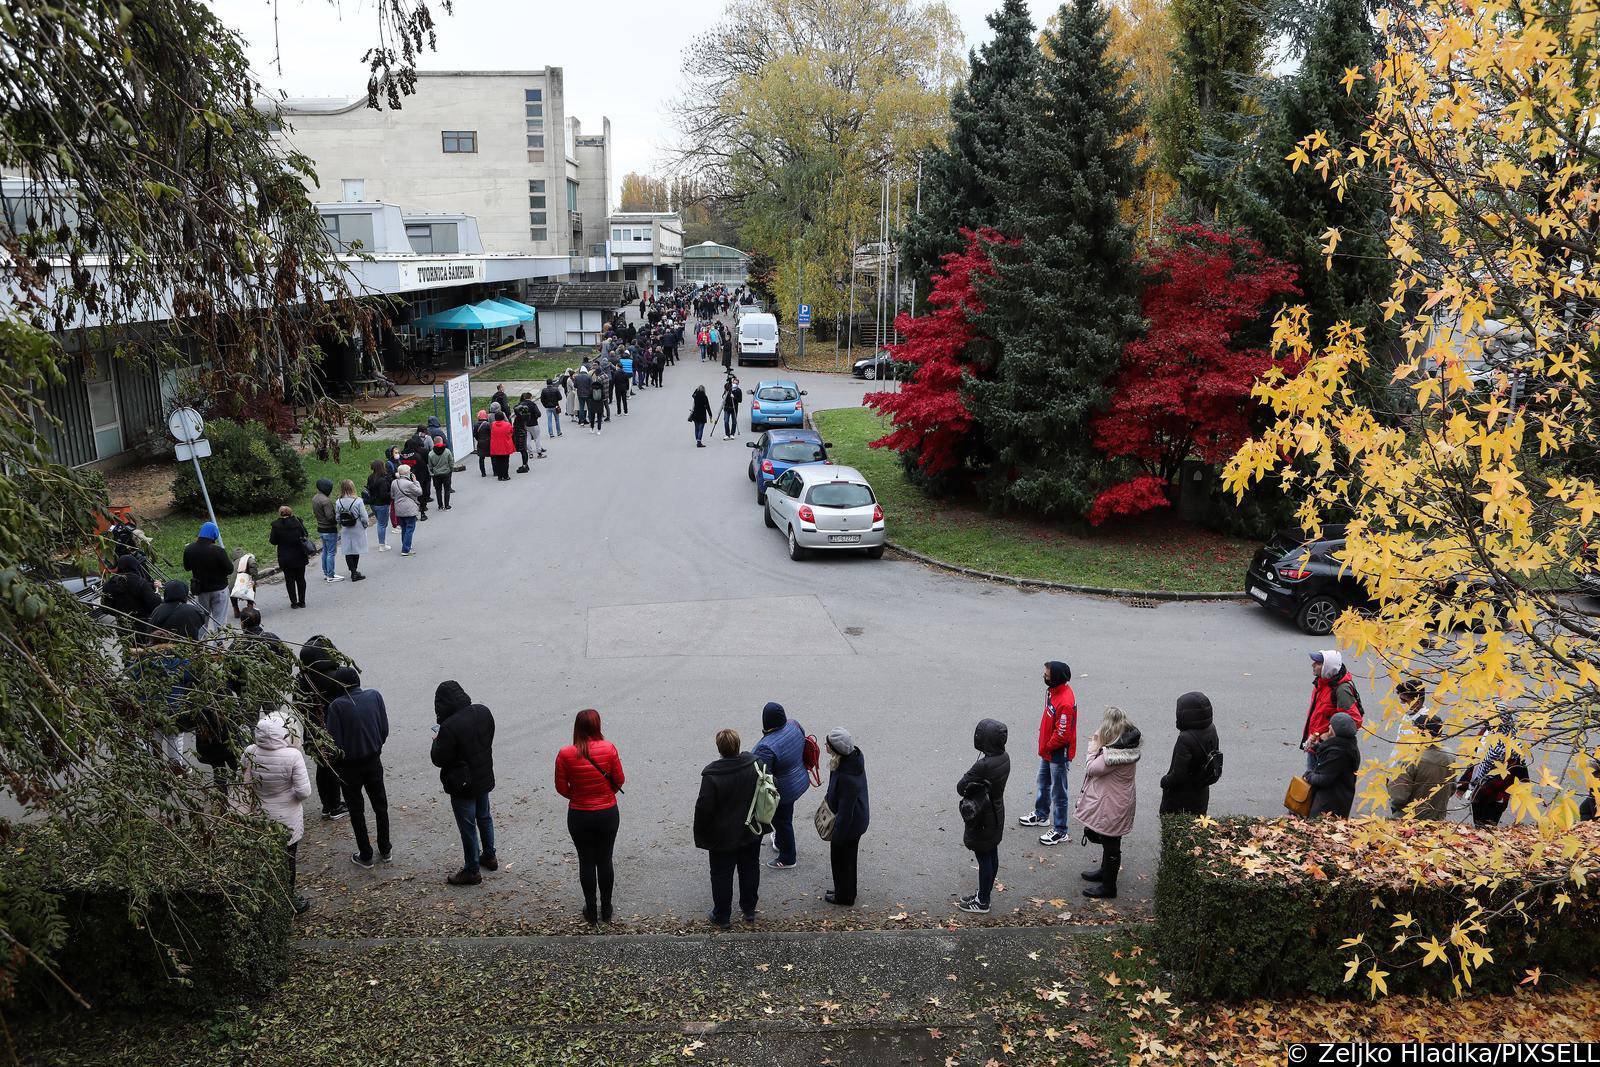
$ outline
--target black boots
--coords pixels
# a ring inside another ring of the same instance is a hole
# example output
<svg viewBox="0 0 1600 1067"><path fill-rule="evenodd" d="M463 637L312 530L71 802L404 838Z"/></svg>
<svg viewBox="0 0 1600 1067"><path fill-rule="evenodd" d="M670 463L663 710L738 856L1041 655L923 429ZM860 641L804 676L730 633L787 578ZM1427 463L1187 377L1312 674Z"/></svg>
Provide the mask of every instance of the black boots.
<svg viewBox="0 0 1600 1067"><path fill-rule="evenodd" d="M1102 880L1102 867L1098 867L1082 872L1081 876L1085 881L1097 882Z"/></svg>

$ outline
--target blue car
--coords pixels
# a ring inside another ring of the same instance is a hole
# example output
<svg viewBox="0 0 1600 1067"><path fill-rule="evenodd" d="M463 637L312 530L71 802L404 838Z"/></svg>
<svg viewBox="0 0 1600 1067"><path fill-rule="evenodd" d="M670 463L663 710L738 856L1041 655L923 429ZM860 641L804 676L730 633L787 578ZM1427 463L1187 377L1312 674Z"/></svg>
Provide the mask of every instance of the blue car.
<svg viewBox="0 0 1600 1067"><path fill-rule="evenodd" d="M754 451L748 468L749 479L756 484L756 503L763 506L766 501L766 491L775 479L794 466L812 463L832 463L827 454L828 445L815 430L774 430L763 433L756 441L747 444Z"/></svg>
<svg viewBox="0 0 1600 1067"><path fill-rule="evenodd" d="M750 426L752 431L760 431L774 425L804 427L803 397L807 394L793 381L769 380L757 383L751 399L750 414Z"/></svg>

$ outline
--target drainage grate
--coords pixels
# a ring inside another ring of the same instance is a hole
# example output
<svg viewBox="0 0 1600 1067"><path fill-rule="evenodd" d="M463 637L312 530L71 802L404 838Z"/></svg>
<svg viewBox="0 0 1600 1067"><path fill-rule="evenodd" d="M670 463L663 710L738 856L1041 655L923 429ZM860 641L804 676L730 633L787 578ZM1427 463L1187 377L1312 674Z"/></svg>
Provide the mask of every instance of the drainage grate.
<svg viewBox="0 0 1600 1067"><path fill-rule="evenodd" d="M1125 602L1128 606L1136 608L1153 609L1160 607L1160 602L1149 598L1128 598Z"/></svg>

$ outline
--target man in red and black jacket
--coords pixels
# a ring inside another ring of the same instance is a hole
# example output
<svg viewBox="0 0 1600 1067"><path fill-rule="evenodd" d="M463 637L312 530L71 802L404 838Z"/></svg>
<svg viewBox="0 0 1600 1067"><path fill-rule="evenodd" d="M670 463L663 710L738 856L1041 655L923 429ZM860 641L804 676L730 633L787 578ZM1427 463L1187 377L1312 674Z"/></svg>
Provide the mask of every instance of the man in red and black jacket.
<svg viewBox="0 0 1600 1067"><path fill-rule="evenodd" d="M1039 729L1038 752L1040 760L1034 811L1020 817L1019 824L1026 826L1051 826L1038 840L1044 845L1056 845L1067 839L1068 768L1075 753L1077 711L1074 692L1069 684L1071 673L1068 665L1060 661L1049 661L1044 666L1043 677L1047 690L1047 698Z"/></svg>

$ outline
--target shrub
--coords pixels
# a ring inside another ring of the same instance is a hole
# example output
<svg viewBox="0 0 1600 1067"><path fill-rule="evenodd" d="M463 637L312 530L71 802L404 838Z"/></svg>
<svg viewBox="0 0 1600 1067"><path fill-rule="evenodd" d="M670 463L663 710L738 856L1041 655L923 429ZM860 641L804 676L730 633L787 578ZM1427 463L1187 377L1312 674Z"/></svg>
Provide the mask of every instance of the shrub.
<svg viewBox="0 0 1600 1067"><path fill-rule="evenodd" d="M1162 818L1162 854L1155 895L1157 951L1187 996L1230 999L1310 993L1331 996L1367 996L1374 987L1368 968L1381 972L1387 992L1505 991L1523 980L1529 969L1576 979L1600 966L1600 892L1564 879L1570 860L1542 847L1536 826L1479 830L1460 824L1367 820L1231 819L1218 821L1171 814ZM1461 948L1448 937L1458 926L1490 955L1478 958L1478 969L1459 967ZM1436 939L1448 951L1428 964L1424 942ZM1600 824L1588 823L1580 831L1600 850ZM1403 860L1392 842L1403 838L1411 846ZM1491 866L1503 873L1499 878L1481 875Z"/></svg>
<svg viewBox="0 0 1600 1067"><path fill-rule="evenodd" d="M259 422L239 423L218 419L206 422L205 434L211 445L212 455L201 463L213 506L218 514L251 514L271 509L299 497L306 487L306 475L299 453ZM191 514L205 514L205 504L191 463L180 463L172 492L177 508Z"/></svg>
<svg viewBox="0 0 1600 1067"><path fill-rule="evenodd" d="M0 863L0 883L9 891L53 896L54 953L51 962L60 983L37 965L24 968L17 992L23 1007L51 1009L70 1004L63 982L93 1008L211 1005L268 992L287 976L292 914L287 891L287 865L280 827L252 819L242 824L223 824L202 841L197 831L132 830L106 854L90 854L60 824L12 825Z"/></svg>

